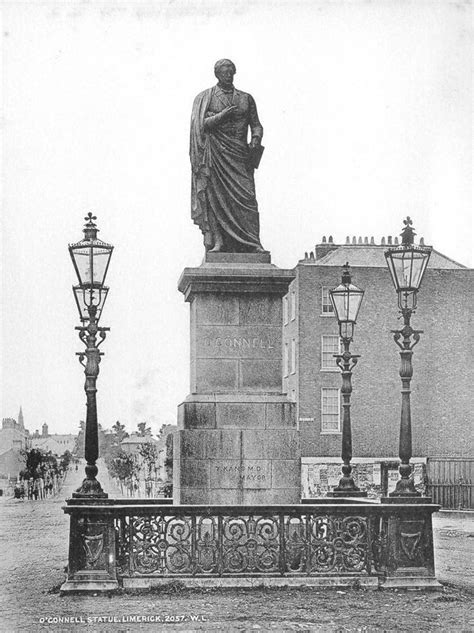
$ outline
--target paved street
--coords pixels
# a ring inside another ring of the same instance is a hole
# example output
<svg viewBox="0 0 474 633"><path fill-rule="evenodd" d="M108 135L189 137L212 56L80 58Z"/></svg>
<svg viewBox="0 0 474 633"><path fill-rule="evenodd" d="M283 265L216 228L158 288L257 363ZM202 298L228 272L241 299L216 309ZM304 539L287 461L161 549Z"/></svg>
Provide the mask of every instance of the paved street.
<svg viewBox="0 0 474 633"><path fill-rule="evenodd" d="M356 631L398 630L403 631L471 631L474 627L474 620L470 605L474 588L474 523L473 518L442 514L435 519L436 565L439 580L452 584L439 593L364 591L316 591L312 589L186 590L177 585L164 591L151 591L145 594L123 593L111 597L59 596L59 587L64 579L64 568L67 562L68 519L61 509L65 499L79 484L84 472L80 469L69 473L59 497L42 501L24 501L5 499L0 502L0 520L1 558L0 581L2 586L0 631L74 631L87 628L92 631L110 631L167 630L172 627L182 630L223 630L228 631L267 630ZM131 619L139 615L162 617L163 624L134 623ZM113 485L99 463L99 479L108 493L115 494ZM67 624L54 621L61 616L77 618L77 622ZM107 623L107 618L113 618L122 622Z"/></svg>

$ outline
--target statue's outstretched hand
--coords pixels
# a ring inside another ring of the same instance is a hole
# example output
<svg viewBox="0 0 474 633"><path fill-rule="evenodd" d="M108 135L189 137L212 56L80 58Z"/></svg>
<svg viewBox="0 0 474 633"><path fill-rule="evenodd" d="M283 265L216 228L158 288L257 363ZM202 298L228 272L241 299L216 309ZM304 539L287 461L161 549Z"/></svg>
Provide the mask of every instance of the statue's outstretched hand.
<svg viewBox="0 0 474 633"><path fill-rule="evenodd" d="M205 118L204 123L204 129L211 130L215 127L219 125L223 122L229 119L232 115L238 108L234 105L228 106L223 110L216 114L210 114Z"/></svg>

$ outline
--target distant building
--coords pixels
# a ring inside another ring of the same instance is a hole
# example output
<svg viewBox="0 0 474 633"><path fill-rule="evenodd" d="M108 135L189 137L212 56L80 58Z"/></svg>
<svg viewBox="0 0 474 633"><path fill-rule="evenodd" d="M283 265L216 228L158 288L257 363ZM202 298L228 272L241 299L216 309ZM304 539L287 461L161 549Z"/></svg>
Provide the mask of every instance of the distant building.
<svg viewBox="0 0 474 633"><path fill-rule="evenodd" d="M120 444L122 450L126 452L134 455L138 455L139 453L140 446L145 443L151 443L156 444L156 440L151 436L139 436L133 432L132 434L122 440Z"/></svg>
<svg viewBox="0 0 474 633"><path fill-rule="evenodd" d="M29 432L25 429L22 408L20 407L18 421L12 418L4 418L2 421L2 427L0 430L0 490L7 490L12 480L16 479L21 471L25 466L25 461L21 451L28 450L31 446L31 441Z"/></svg>
<svg viewBox="0 0 474 633"><path fill-rule="evenodd" d="M306 496L313 496L335 485L340 475L341 432L342 412L340 391L341 376L333 355L339 352L338 323L333 313L328 291L340 283L343 264L350 263L354 284L366 290L350 350L362 356L353 374L353 391L351 405L354 462L361 477L377 488L390 486L390 479L396 480L401 400L399 371L400 357L390 330L400 328L396 295L384 257L384 250L399 243L390 237L378 244L371 238L346 239L346 244L336 244L330 236L296 265L296 276L283 303L284 387L291 399L296 402L303 456L303 488ZM474 354L473 302L474 292L474 271L433 250L419 295L418 308L412 319L412 326L424 332L414 351L411 407L414 462L423 463L435 458L468 460L472 451L472 415L474 400L469 360Z"/></svg>
<svg viewBox="0 0 474 633"><path fill-rule="evenodd" d="M4 490L8 485L9 482L14 479L16 480L19 474L25 467L25 461L19 452L13 448L11 448L0 453L0 490Z"/></svg>
<svg viewBox="0 0 474 633"><path fill-rule="evenodd" d="M46 423L42 425L42 434L33 436L31 441L32 447L40 449L47 452L50 451L55 455L59 456L63 455L66 451L73 453L75 450L77 442L77 435L71 434L48 434L48 426Z"/></svg>
<svg viewBox="0 0 474 633"><path fill-rule="evenodd" d="M12 418L3 418L2 423L2 427L0 430L0 453L13 449L19 451L29 448L30 438L28 431L25 431L22 412L20 407L19 422Z"/></svg>

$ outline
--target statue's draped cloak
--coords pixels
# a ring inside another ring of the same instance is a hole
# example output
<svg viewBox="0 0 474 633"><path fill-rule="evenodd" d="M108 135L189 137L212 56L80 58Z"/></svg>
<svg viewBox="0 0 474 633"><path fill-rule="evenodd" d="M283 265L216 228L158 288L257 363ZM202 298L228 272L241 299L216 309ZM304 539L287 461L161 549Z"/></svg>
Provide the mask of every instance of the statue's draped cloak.
<svg viewBox="0 0 474 633"><path fill-rule="evenodd" d="M190 138L190 155L192 170L191 212L193 221L199 226L204 235L206 248L212 248L215 237L212 231L212 214L224 239L224 251L246 251L261 247L259 237L259 217L254 185L253 168L249 166L249 149L246 140L248 125L257 129L257 135L262 133L252 96L235 90L238 112L235 118L236 122L225 122L205 130L205 120L212 102L213 115L223 110L226 102L217 109L215 87L204 91L195 98L192 111ZM253 117L258 126L249 117L249 102L252 107Z"/></svg>

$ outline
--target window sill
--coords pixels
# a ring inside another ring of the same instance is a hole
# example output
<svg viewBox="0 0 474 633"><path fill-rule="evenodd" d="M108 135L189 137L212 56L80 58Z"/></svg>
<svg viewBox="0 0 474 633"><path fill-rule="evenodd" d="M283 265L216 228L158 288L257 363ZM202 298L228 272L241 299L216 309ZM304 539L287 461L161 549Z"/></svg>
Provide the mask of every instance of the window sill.
<svg viewBox="0 0 474 633"><path fill-rule="evenodd" d="M322 313L321 312L320 317L333 317L334 319L335 315L334 313Z"/></svg>
<svg viewBox="0 0 474 633"><path fill-rule="evenodd" d="M320 431L320 435L342 435L342 432L340 431Z"/></svg>
<svg viewBox="0 0 474 633"><path fill-rule="evenodd" d="M339 373L340 371L340 369L336 367L337 368L322 368L321 367L320 372L335 373Z"/></svg>

